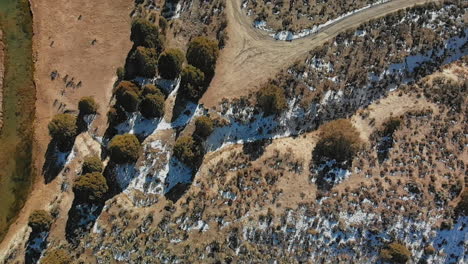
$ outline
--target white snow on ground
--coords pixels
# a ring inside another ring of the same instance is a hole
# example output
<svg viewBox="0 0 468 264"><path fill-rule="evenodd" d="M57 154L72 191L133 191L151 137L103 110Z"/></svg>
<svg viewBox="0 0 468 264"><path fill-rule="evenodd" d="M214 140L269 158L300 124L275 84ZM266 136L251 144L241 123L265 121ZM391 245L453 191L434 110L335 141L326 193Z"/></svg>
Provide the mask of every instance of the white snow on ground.
<svg viewBox="0 0 468 264"><path fill-rule="evenodd" d="M334 19L330 20L323 24L317 25L312 28L308 29L304 29L298 32L284 31L278 31L280 32L270 34L273 38L277 40L290 41L308 36L312 34L318 33L320 30L332 25L341 20L345 18L360 12L376 5L383 4L392 0L381 0L366 6L359 9L354 10L344 14ZM254 22L254 27L270 32L273 31L265 24L267 23L263 21Z"/></svg>
<svg viewBox="0 0 468 264"><path fill-rule="evenodd" d="M444 55L444 49L434 51L429 51L425 54L414 54L409 56L401 63L395 63L388 66L386 70L380 73L369 72L369 82L362 87L357 87L351 97L343 94L343 91L327 91L324 95L320 104L312 105L306 112L298 105L296 97L288 102L288 110L278 117L270 116L265 116L261 113L257 113L254 107L245 107L229 106L221 116L229 121L228 125L216 128L206 141L204 146L207 152L216 151L230 144L250 142L267 138L271 139L289 136L314 127L314 121L318 115L325 116L334 116L334 110L336 106L347 102L360 105L365 104L368 100L368 90L373 88L373 84L390 77L404 83L412 80L405 76L422 63L433 60L437 57ZM123 180L130 188L134 188L151 193L165 193L178 182L190 182L189 169L173 158L171 151L165 146L160 150L165 156L164 162L153 156L146 157L145 163L136 169L138 173L132 174L135 179L129 181ZM148 136L159 131L183 127L196 117L206 112L203 107L192 103L188 103L184 112L173 122L168 122L164 120L146 120L137 114L132 115L127 122L120 124L117 128L119 132L141 133ZM455 37L447 41L445 47L448 57L443 63L448 63L459 58L468 52L461 49L468 39L468 29L465 29L465 37ZM309 61L310 67L330 73L334 72L332 63L323 61L317 57ZM349 176L350 172L343 170L333 170L339 182ZM179 87L179 81L167 83L166 87L174 87L168 97L175 97ZM152 142L144 143L144 148L150 151ZM396 89L398 85L390 84L388 90ZM156 143L155 148L161 148L162 144ZM262 26L261 20L255 25ZM148 80L153 83L159 79ZM129 175L121 177L127 180ZM330 76L331 80L338 76Z"/></svg>
<svg viewBox="0 0 468 264"><path fill-rule="evenodd" d="M428 263L464 263L467 258L465 251L468 241L468 217L460 217L453 229L449 230L439 230L433 228L438 218L431 217L426 221L412 219L396 216L390 223L386 223L381 230L365 231L366 227L372 223L383 221L379 216L359 210L352 212L340 212L336 219L334 215L325 215L321 212L316 212L312 215L308 214L306 208L298 208L297 210L288 212L285 221L281 223L280 234L274 224L269 226L267 222L253 221L244 226L242 239L261 244L265 244L285 248L290 252L305 247L313 247L306 259L314 259L324 253L337 255L345 251L354 256L357 250L370 259L377 259L380 247L396 239L405 242L415 259L420 259L423 254L424 248L428 243L433 244L435 248L447 254L437 254L428 259ZM316 230L312 233L306 232L310 230ZM361 250L368 247L368 251ZM454 261L459 256L458 262Z"/></svg>

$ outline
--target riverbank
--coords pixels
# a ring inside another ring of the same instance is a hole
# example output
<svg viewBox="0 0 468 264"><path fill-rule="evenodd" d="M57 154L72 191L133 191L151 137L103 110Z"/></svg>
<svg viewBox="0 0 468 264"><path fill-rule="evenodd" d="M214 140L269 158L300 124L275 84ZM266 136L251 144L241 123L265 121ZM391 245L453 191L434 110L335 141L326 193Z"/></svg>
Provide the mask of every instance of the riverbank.
<svg viewBox="0 0 468 264"><path fill-rule="evenodd" d="M3 32L4 56L3 103L2 107L3 113L3 125L0 135L0 165L2 169L0 173L0 241L4 237L9 226L16 217L19 211L23 206L30 191L33 180L32 159L33 125L36 95L33 79L34 68L33 64L32 41L33 32L32 27L32 17L28 0L5 0L0 2L0 24Z"/></svg>
<svg viewBox="0 0 468 264"><path fill-rule="evenodd" d="M0 28L0 132L3 125L3 87L4 69L4 47L5 49L3 42L3 32Z"/></svg>
<svg viewBox="0 0 468 264"><path fill-rule="evenodd" d="M32 46L35 70L33 78L37 92L37 100L32 104L35 108L34 132L32 152L35 181L26 203L9 229L4 239L0 244L0 260L13 252L21 260L20 255L24 256L24 245L29 233L27 225L29 215L33 210L40 209L50 210L52 201L61 191L62 176L48 184L43 183L42 168L45 158L45 153L50 140L47 129L47 124L55 114L66 110L73 111L77 109L77 103L82 96L93 96L100 105L100 114L93 124L95 128L105 128L107 110L112 92L112 86L115 80L117 67L123 66L127 54L131 47L130 37L130 13L133 7L133 0L104 0L96 2L91 2L84 0L71 1L51 0L30 0L32 16L34 20L32 24L34 34L32 38ZM69 207L60 212L60 221L66 220ZM52 81L51 74L54 70L58 72L58 77ZM73 80L75 86L68 86L64 79Z"/></svg>

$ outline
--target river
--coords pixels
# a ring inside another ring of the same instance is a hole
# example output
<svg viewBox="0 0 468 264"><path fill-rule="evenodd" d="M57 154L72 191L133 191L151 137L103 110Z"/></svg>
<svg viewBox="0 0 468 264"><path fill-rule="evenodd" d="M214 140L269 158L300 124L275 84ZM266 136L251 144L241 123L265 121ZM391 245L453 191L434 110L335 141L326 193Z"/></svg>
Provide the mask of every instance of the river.
<svg viewBox="0 0 468 264"><path fill-rule="evenodd" d="M33 79L34 65L33 67L32 40L33 33L32 24L32 17L28 0L0 0L0 26L3 32L3 41L6 47L5 58L5 71L3 93L4 97L3 106L3 127L0 134L0 242L3 238L8 227L15 218L17 214L22 207L30 191L33 180L32 157L33 127L36 94Z"/></svg>

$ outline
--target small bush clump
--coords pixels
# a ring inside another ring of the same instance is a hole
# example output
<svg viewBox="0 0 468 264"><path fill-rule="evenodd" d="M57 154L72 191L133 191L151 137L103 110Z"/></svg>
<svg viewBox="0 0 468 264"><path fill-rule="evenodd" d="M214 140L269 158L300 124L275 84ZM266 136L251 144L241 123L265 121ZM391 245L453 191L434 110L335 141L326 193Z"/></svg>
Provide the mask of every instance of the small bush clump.
<svg viewBox="0 0 468 264"><path fill-rule="evenodd" d="M205 138L207 138L213 132L214 128L214 123L212 119L207 116L201 116L197 118L195 122L195 135L196 135L204 139Z"/></svg>
<svg viewBox="0 0 468 264"><path fill-rule="evenodd" d="M33 232L40 232L47 231L49 230L53 220L51 215L47 212L44 210L36 210L32 212L32 213L29 217L28 225L32 228Z"/></svg>
<svg viewBox="0 0 468 264"><path fill-rule="evenodd" d="M260 90L257 95L257 102L259 106L263 111L265 115L278 114L285 110L287 106L286 98L283 89L280 88L274 85L267 85Z"/></svg>
<svg viewBox="0 0 468 264"><path fill-rule="evenodd" d="M135 162L138 158L140 150L140 143L135 135L131 134L126 134L122 135L117 135L110 141L109 146L110 157L112 161L118 164L129 163Z"/></svg>
<svg viewBox="0 0 468 264"><path fill-rule="evenodd" d="M77 178L74 183L73 190L77 198L83 201L98 201L102 200L108 191L108 187L106 179L101 173L97 172L88 173Z"/></svg>
<svg viewBox="0 0 468 264"><path fill-rule="evenodd" d="M70 150L73 145L73 141L77 133L76 116L69 114L58 114L53 117L53 119L49 122L48 127L49 133L53 140L56 141L58 147L60 151L66 151Z"/></svg>
<svg viewBox="0 0 468 264"><path fill-rule="evenodd" d="M182 51L178 49L168 49L160 55L158 62L158 71L162 78L167 79L174 79L178 77L182 70L182 65L184 61L184 55Z"/></svg>
<svg viewBox="0 0 468 264"><path fill-rule="evenodd" d="M411 253L406 247L406 246L400 243L396 242L392 242L385 248L380 251L380 257L385 261L387 261L393 263L402 263L400 264L406 263L411 257Z"/></svg>
<svg viewBox="0 0 468 264"><path fill-rule="evenodd" d="M314 160L318 163L325 160L335 160L338 162L350 161L358 151L361 145L361 141L359 135L359 133L349 120L343 119L338 119L325 124L320 129L320 137L313 152Z"/></svg>
<svg viewBox="0 0 468 264"><path fill-rule="evenodd" d="M97 103L95 101L93 97L88 96L80 99L78 106L79 111L80 115L83 115L96 114L99 107Z"/></svg>
<svg viewBox="0 0 468 264"><path fill-rule="evenodd" d="M101 159L96 155L89 155L85 157L84 160L82 167L82 174L85 174L95 172L102 172L103 168L103 165Z"/></svg>
<svg viewBox="0 0 468 264"><path fill-rule="evenodd" d="M205 82L204 83L205 76L203 72L194 66L188 65L183 70L181 76L180 88L182 93L184 97L188 98L190 100L197 101L202 96L206 89Z"/></svg>
<svg viewBox="0 0 468 264"><path fill-rule="evenodd" d="M200 165L204 155L202 146L199 142L195 140L190 136L183 136L178 138L173 149L174 155L177 158L185 164L193 168L194 168Z"/></svg>

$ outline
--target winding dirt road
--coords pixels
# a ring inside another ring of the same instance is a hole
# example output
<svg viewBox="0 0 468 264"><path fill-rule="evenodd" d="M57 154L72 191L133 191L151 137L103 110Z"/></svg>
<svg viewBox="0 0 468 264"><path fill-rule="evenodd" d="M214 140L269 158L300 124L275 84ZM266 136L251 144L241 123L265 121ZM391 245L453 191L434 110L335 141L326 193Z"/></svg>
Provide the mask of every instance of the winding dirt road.
<svg viewBox="0 0 468 264"><path fill-rule="evenodd" d="M241 4L239 0L228 0L225 11L228 19L228 34L229 38L227 45L221 53L216 70L216 74L210 86L201 101L208 108L217 107L223 98L236 98L247 95L264 82L299 59L304 58L309 51L333 38L341 32L358 27L362 23L412 6L429 2L434 2L438 0L395 0L383 4L377 5L348 16L315 34L289 42L275 40L264 31L256 29L252 26L252 21L241 9Z"/></svg>

